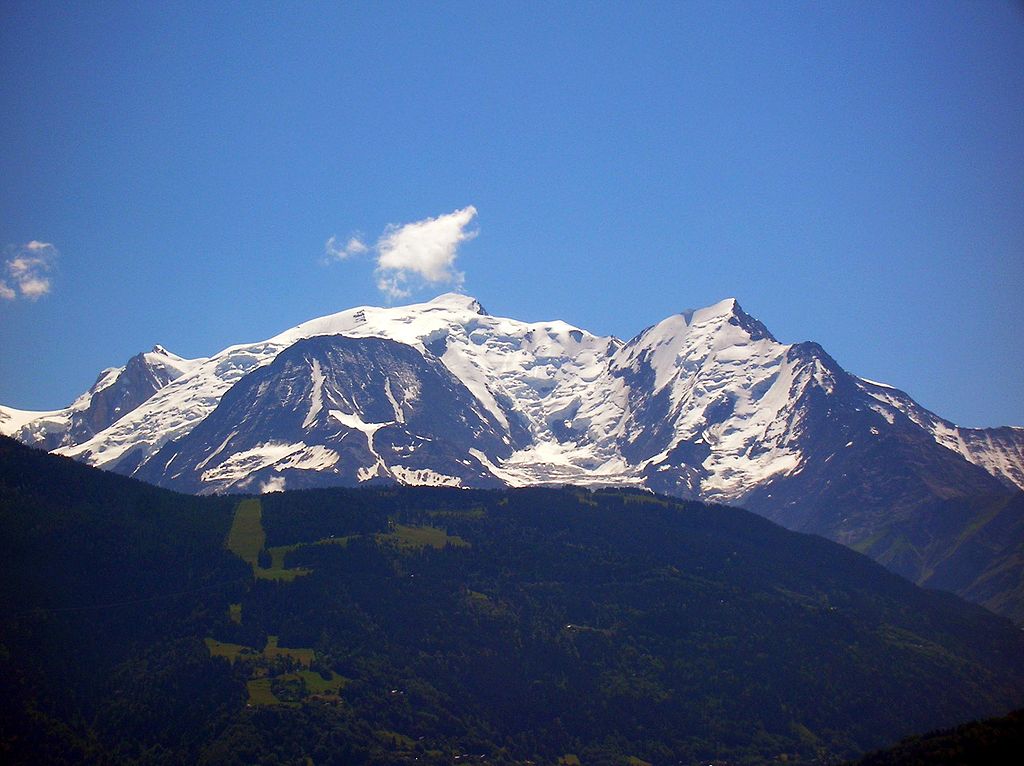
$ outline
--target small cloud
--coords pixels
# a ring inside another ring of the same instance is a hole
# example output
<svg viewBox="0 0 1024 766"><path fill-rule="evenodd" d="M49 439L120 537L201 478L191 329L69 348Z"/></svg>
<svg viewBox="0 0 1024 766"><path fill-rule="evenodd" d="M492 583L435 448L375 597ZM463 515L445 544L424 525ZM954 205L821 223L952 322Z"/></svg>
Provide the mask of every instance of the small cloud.
<svg viewBox="0 0 1024 766"><path fill-rule="evenodd" d="M35 277L29 277L22 280L19 284L19 288L22 295L31 300L35 300L44 295L50 292L51 285L48 279Z"/></svg>
<svg viewBox="0 0 1024 766"><path fill-rule="evenodd" d="M454 269L459 244L475 237L478 232L466 230L478 212L476 208L471 205L448 214L398 226L389 226L375 246L377 253L377 287L391 299L407 298L413 289L423 283L434 285L446 284L460 289L464 281L464 274Z"/></svg>
<svg viewBox="0 0 1024 766"><path fill-rule="evenodd" d="M391 300L406 298L416 289L426 286L447 285L459 290L464 282L464 274L454 268L459 245L474 238L479 232L467 229L477 214L476 208L471 205L448 214L401 225L389 225L372 248L376 255L376 271L377 287ZM331 236L324 245L325 261L344 260L371 251L360 236L351 236L343 246L335 236Z"/></svg>
<svg viewBox="0 0 1024 766"><path fill-rule="evenodd" d="M49 243L34 240L22 245L10 245L5 249L4 276L0 278L0 299L15 300L18 296L34 301L49 293L52 286L49 275L54 269L59 252L56 247Z"/></svg>
<svg viewBox="0 0 1024 766"><path fill-rule="evenodd" d="M361 240L359 236L352 236L342 247L335 236L331 236L325 243L324 252L328 260L334 259L343 260L367 252L369 249Z"/></svg>

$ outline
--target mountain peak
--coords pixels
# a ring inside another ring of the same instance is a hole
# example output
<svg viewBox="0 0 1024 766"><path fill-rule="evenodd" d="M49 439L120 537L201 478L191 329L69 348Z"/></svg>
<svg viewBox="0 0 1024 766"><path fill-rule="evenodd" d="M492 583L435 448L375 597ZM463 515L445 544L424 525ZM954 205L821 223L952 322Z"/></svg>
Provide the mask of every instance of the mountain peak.
<svg viewBox="0 0 1024 766"><path fill-rule="evenodd" d="M686 309L680 313L688 326L705 322L718 317L730 317L744 314L735 298L730 297L709 306L695 309Z"/></svg>
<svg viewBox="0 0 1024 766"><path fill-rule="evenodd" d="M427 302L430 306L443 306L449 308L468 310L476 314L485 316L488 314L479 301L472 297L461 293L449 292L440 295Z"/></svg>
<svg viewBox="0 0 1024 766"><path fill-rule="evenodd" d="M704 311L713 314L732 315L738 313L742 313L742 309L738 301L735 297L728 297L718 302L705 308Z"/></svg>
<svg viewBox="0 0 1024 766"><path fill-rule="evenodd" d="M763 339L776 340L767 328L759 321L744 311L736 298L730 297L709 306L698 309L690 309L680 313L688 327L717 320L742 328L749 334L752 340L759 340Z"/></svg>

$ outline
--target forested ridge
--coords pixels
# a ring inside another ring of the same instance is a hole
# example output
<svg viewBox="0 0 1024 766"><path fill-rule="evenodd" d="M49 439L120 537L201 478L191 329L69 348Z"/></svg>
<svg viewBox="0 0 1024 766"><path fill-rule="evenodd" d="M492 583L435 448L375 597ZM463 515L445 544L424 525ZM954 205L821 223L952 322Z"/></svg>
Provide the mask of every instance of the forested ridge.
<svg viewBox="0 0 1024 766"><path fill-rule="evenodd" d="M978 763L987 766L1017 766L1024 751L1024 710L1018 710L1006 716L967 723L956 727L907 738L891 748L874 752L856 762L855 766L971 766Z"/></svg>
<svg viewBox="0 0 1024 766"><path fill-rule="evenodd" d="M535 489L480 491L392 487L279 493L251 499L177 495L0 440L0 553L8 568L0 583L1 756L10 763L250 764L549 763L837 763L908 735L1010 710L1024 703L1024 640L1009 622L947 594L923 591L850 550L812 536L790 533L750 513L621 490Z"/></svg>

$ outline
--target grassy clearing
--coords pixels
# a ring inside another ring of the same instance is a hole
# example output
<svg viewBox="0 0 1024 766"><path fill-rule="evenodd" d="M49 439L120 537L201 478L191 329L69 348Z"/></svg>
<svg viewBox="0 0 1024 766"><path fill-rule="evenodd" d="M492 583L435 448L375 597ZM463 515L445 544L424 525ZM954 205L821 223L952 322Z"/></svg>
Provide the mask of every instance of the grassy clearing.
<svg viewBox="0 0 1024 766"><path fill-rule="evenodd" d="M242 620L242 603L234 603L229 605L229 619L236 624L241 624Z"/></svg>
<svg viewBox="0 0 1024 766"><path fill-rule="evenodd" d="M260 555L264 550L266 535L262 525L262 507L259 499L248 499L238 503L226 544L229 550L251 565L255 577L259 579L289 582L311 573L310 569L301 567L289 568L285 565L286 556L291 552L309 545L347 545L352 536L322 539L313 543L297 543L269 548L270 567L263 567L260 563ZM394 545L401 550L416 550L428 547L442 549L450 545L456 547L469 547L470 543L461 537L448 535L446 530L431 526L416 526L392 524L389 532L375 534L374 538L378 543Z"/></svg>
<svg viewBox="0 0 1024 766"><path fill-rule="evenodd" d="M291 658L308 668L311 664L315 657L315 653L313 649L309 648L284 648L278 646L278 636L274 635L268 635L267 643L263 651L263 655L266 659L270 660L280 656Z"/></svg>
<svg viewBox="0 0 1024 766"><path fill-rule="evenodd" d="M265 646L262 651L247 646L225 642L221 642L209 637L204 641L212 657L224 657L233 663L237 660L272 660L278 657L288 657L294 660L304 667L308 668L315 658L315 651L311 648L287 648L278 646L278 635L269 635Z"/></svg>
<svg viewBox="0 0 1024 766"><path fill-rule="evenodd" d="M247 688L249 696L248 702L252 705L257 706L272 706L288 704L294 706L294 703L285 703L276 697L272 690L270 678L258 678L247 681Z"/></svg>
<svg viewBox="0 0 1024 766"><path fill-rule="evenodd" d="M319 673L308 669L316 656L312 648L285 648L278 646L278 636L268 636L267 643L262 652L250 647L205 638L205 643L212 657L224 657L233 664L238 661L248 662L249 679L247 685L250 706L271 706L275 705L298 706L301 700L312 695L323 697L338 697L350 680L332 671L329 678L325 678ZM279 657L288 657L305 668L297 672L268 676L268 663ZM274 693L275 684L284 699Z"/></svg>
<svg viewBox="0 0 1024 766"><path fill-rule="evenodd" d="M395 524L389 533L379 533L374 537L378 542L391 543L402 549L421 549L427 547L442 549L448 545L456 547L469 547L470 543L459 536L449 536L445 530L439 528L427 526L411 526Z"/></svg>
<svg viewBox="0 0 1024 766"><path fill-rule="evenodd" d="M206 638L204 641L210 653L211 657L226 657L233 665L236 660L257 659L261 654L248 646L218 641L212 638Z"/></svg>
<svg viewBox="0 0 1024 766"><path fill-rule="evenodd" d="M255 575L258 579L273 580L287 582L293 582L296 578L310 574L312 570L305 568L298 568L290 569L271 566L270 568L256 568Z"/></svg>
<svg viewBox="0 0 1024 766"><path fill-rule="evenodd" d="M477 520L486 518L486 510L480 507L464 510L443 510L427 511L426 514L432 518L441 518L472 519Z"/></svg>
<svg viewBox="0 0 1024 766"><path fill-rule="evenodd" d="M380 740L398 750L410 750L415 749L416 741L410 737L393 731L383 730L379 730L374 733Z"/></svg>
<svg viewBox="0 0 1024 766"><path fill-rule="evenodd" d="M236 508L231 529L228 536L227 545L229 550L251 565L255 578L290 582L299 577L309 574L311 570L302 568L289 569L284 566L284 558L287 553L303 545L278 546L268 549L271 559L271 565L268 569L260 566L259 559L265 545L266 537L262 524L262 507L259 499L248 499L240 502Z"/></svg>
<svg viewBox="0 0 1024 766"><path fill-rule="evenodd" d="M277 546L266 549L271 558L270 570L286 570L284 562L286 554L299 548L303 544L296 544L281 546Z"/></svg>
<svg viewBox="0 0 1024 766"><path fill-rule="evenodd" d="M255 571L258 567L258 557L264 546L266 537L261 523L262 509L260 499L248 499L240 502L235 511L232 524L227 541L227 548L252 566Z"/></svg>
<svg viewBox="0 0 1024 766"><path fill-rule="evenodd" d="M557 762L559 766L581 766L581 763L577 755L573 754L565 754L559 758Z"/></svg>
<svg viewBox="0 0 1024 766"><path fill-rule="evenodd" d="M266 569L261 569L256 572L256 577L266 580L282 580L290 582L313 570L298 566L290 569L285 564L285 557L293 551L313 545L335 545L346 546L351 537L345 538L328 538L324 540L318 540L314 543L294 543L290 545L276 545L272 548L267 548L266 552L270 555L270 566Z"/></svg>
<svg viewBox="0 0 1024 766"><path fill-rule="evenodd" d="M289 680L294 679L302 682L307 694L328 695L338 695L345 686L349 683L349 679L331 671L331 678L325 679L319 672L304 670L296 673L279 676L278 680Z"/></svg>
<svg viewBox="0 0 1024 766"><path fill-rule="evenodd" d="M330 679L325 679L321 674L311 671L300 671L298 674L303 680L308 691L312 694L338 694L349 683L349 679L332 671Z"/></svg>
<svg viewBox="0 0 1024 766"><path fill-rule="evenodd" d="M274 705L299 706L302 700L314 695L321 698L328 697L338 698L341 691L350 680L332 672L332 679L325 679L318 673L310 671L300 671L296 673L281 674L273 677L262 677L250 679L247 683L250 704L267 706Z"/></svg>

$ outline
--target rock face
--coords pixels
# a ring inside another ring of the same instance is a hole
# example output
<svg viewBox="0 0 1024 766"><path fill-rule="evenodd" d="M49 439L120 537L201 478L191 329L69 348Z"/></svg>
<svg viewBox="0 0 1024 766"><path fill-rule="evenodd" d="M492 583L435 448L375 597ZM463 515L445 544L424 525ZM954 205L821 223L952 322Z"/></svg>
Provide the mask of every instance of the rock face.
<svg viewBox="0 0 1024 766"><path fill-rule="evenodd" d="M363 307L312 320L265 341L231 347L207 359L184 360L158 348L100 376L98 383L65 411L38 414L0 408L0 431L91 464L187 492L208 493L356 484L369 481L478 487L539 484L628 485L682 497L743 505L793 529L817 533L857 548L916 581L950 587L1023 620L1016 547L1024 539L1012 511L1024 482L1024 428L964 429L922 408L902 391L849 374L816 343L783 344L732 299L669 317L626 343L559 322L528 323L488 315L474 299L452 293L423 304L390 308Z"/></svg>
<svg viewBox="0 0 1024 766"><path fill-rule="evenodd" d="M65 409L48 412L26 412L0 406L0 433L12 436L27 444L49 450L81 444L100 433L145 402L158 391L190 370L199 360L185 359L170 353L158 344L151 351L137 354L122 367L103 370L92 387Z"/></svg>
<svg viewBox="0 0 1024 766"><path fill-rule="evenodd" d="M264 367L257 368L228 390L212 413L182 439L167 444L137 472L138 478L188 491L252 490L322 486L326 475L337 485L377 481L501 487L501 482L469 451L476 447L500 459L511 454L510 446L502 441L496 421L438 359L388 339L320 336L296 342Z"/></svg>

